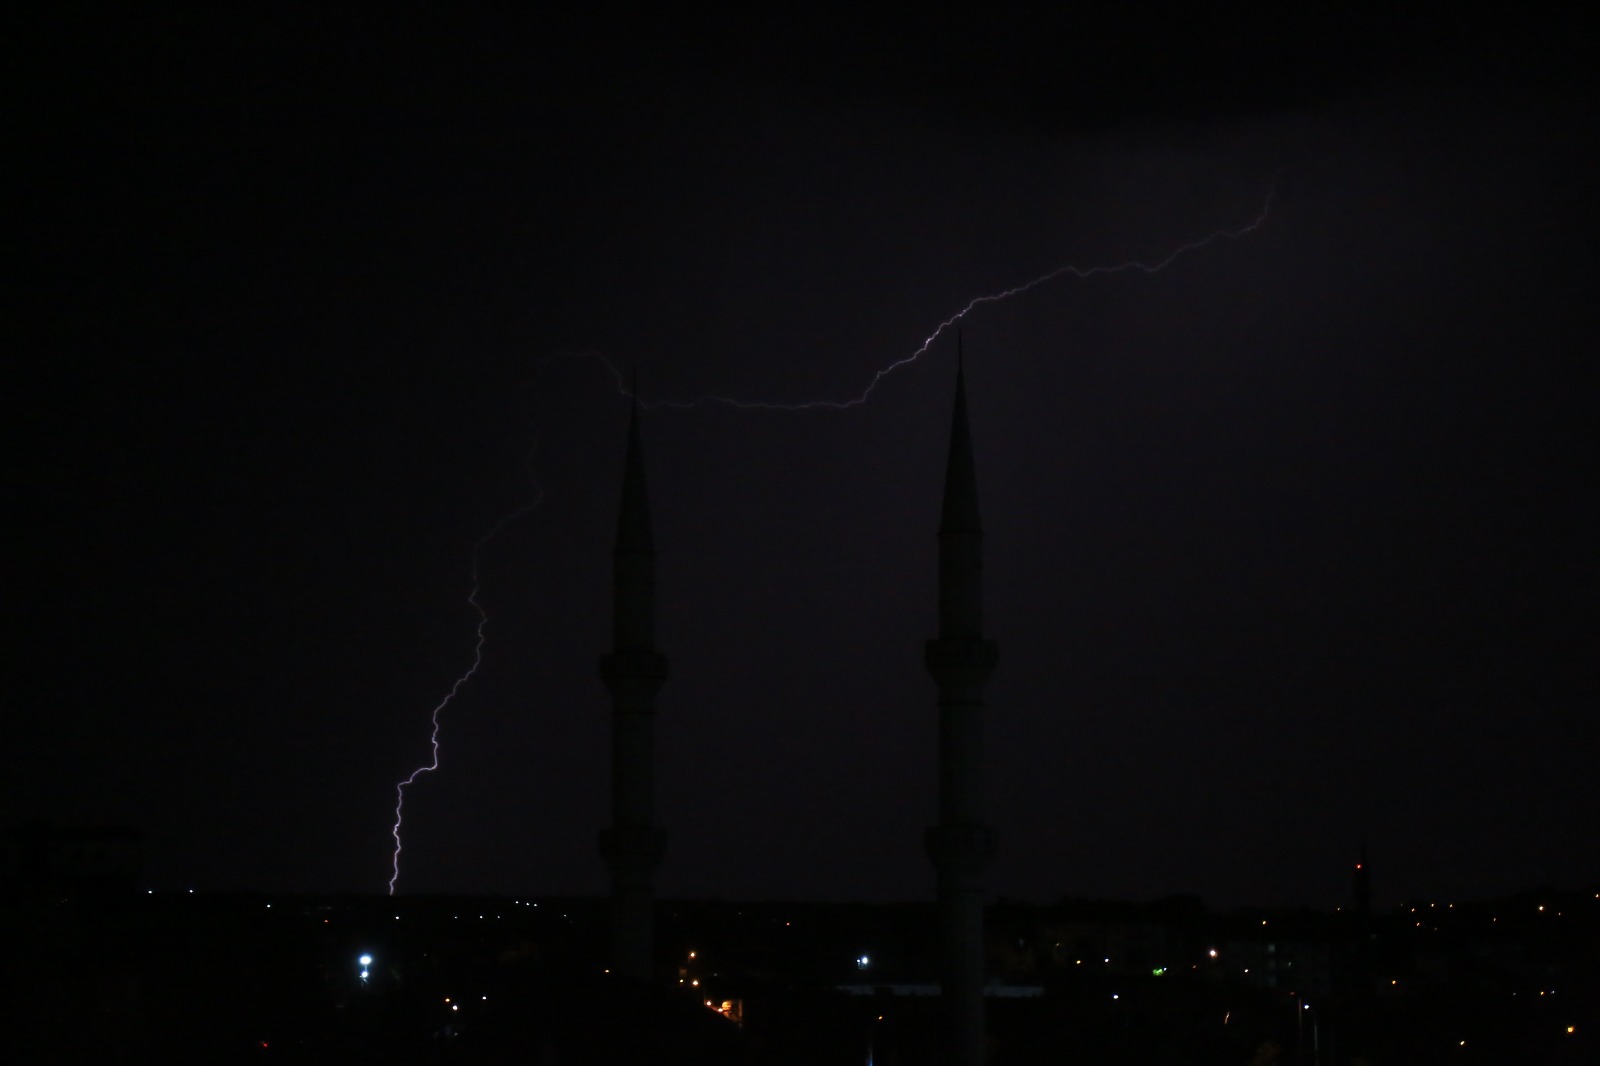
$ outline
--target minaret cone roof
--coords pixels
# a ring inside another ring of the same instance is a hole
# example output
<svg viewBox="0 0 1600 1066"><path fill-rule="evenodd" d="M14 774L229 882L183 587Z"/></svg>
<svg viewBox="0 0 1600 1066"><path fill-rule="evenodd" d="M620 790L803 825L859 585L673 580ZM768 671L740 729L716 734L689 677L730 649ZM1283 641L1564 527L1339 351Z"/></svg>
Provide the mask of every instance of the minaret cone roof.
<svg viewBox="0 0 1600 1066"><path fill-rule="evenodd" d="M631 414L615 551L619 555L627 554L653 556L654 550L642 453L639 423L639 409L636 401Z"/></svg>
<svg viewBox="0 0 1600 1066"><path fill-rule="evenodd" d="M941 533L981 533L971 434L968 421L964 384L964 371L958 367L955 398L940 528Z"/></svg>

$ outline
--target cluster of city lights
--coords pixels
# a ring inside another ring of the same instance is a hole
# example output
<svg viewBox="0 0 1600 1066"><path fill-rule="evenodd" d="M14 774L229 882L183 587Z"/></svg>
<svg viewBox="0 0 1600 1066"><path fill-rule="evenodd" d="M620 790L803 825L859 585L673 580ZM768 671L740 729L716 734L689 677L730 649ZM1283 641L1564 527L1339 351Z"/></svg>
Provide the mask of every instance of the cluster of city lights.
<svg viewBox="0 0 1600 1066"><path fill-rule="evenodd" d="M705 1007L738 1025L742 1025L743 1015L742 999L725 999L718 1001L706 998L703 1002Z"/></svg>

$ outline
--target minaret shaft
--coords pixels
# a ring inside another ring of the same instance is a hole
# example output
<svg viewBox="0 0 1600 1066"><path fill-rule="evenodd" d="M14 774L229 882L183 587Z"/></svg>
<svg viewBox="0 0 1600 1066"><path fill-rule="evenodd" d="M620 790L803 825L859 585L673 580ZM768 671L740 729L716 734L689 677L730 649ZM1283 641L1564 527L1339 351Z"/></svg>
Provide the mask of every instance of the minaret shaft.
<svg viewBox="0 0 1600 1066"><path fill-rule="evenodd" d="M667 659L654 648L654 552L636 407L631 416L614 562L613 613L613 651L601 657L599 672L612 696L612 758L611 825L600 834L600 850L610 872L612 885L611 966L617 973L647 981L653 974L653 873L665 850L665 834L654 826L654 699L667 674Z"/></svg>
<svg viewBox="0 0 1600 1066"><path fill-rule="evenodd" d="M939 637L926 643L926 665L939 690L939 823L928 831L925 843L937 875L940 923L943 1012L942 1057L947 1066L981 1066L985 1058L983 874L996 847L995 832L983 823L983 687L999 658L996 644L982 636L982 535L962 373L958 373L939 539Z"/></svg>
<svg viewBox="0 0 1600 1066"><path fill-rule="evenodd" d="M983 747L982 726L983 703L960 698L951 700L941 699L939 705L939 742L940 764L939 795L939 822L944 825L969 825L981 822L983 805L982 758Z"/></svg>

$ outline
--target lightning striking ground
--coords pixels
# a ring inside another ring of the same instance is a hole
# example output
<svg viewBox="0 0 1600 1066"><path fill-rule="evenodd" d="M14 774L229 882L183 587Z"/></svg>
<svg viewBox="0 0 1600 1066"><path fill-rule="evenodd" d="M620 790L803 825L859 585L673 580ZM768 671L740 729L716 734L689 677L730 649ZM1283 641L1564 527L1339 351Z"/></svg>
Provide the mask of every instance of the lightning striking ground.
<svg viewBox="0 0 1600 1066"><path fill-rule="evenodd" d="M392 830L394 849L392 857L392 875L388 882L388 894L393 897L399 877L402 842L401 836L405 790L425 774L436 772L440 766L440 715L481 667L485 643L488 616L478 598L481 588L481 563L483 550L507 524L536 508L542 500L542 495L506 514L476 541L472 550L471 587L467 600L477 614L476 637L471 666L457 678L443 698L433 707L430 717L432 729L430 739L431 759L428 764L420 766L396 785L395 821Z"/></svg>
<svg viewBox="0 0 1600 1066"><path fill-rule="evenodd" d="M825 399L800 402L754 401L709 394L689 400L642 400L611 359L597 352L569 353L545 359L593 359L601 363L613 380L616 391L647 409L662 407L684 411L712 403L741 409L798 412L817 410L847 410L864 404L883 380L897 371L920 360L946 331L960 323L977 308L1006 301L1068 275L1078 279L1126 273L1157 274L1184 256L1222 241L1236 241L1255 232L1266 223L1277 186L1274 178L1258 213L1246 224L1234 229L1220 229L1181 245L1155 262L1131 260L1120 263L1087 267L1066 264L1030 280L998 292L977 296L937 325L914 351L876 370L864 388L855 396L842 400ZM509 522L538 506L540 497L504 516L477 541L472 552L472 588L467 600L478 614L473 662L431 712L431 761L397 784L392 875L388 883L389 895L394 895L398 882L405 789L425 774L437 771L440 765L440 714L481 667L488 617L478 599L481 586L480 566L483 549Z"/></svg>

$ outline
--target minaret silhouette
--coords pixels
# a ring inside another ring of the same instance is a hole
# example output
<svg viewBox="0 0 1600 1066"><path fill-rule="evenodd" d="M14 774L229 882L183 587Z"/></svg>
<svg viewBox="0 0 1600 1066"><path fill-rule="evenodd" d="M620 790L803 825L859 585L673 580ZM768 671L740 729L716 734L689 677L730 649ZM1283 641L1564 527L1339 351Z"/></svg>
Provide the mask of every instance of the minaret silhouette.
<svg viewBox="0 0 1600 1066"><path fill-rule="evenodd" d="M654 826L654 698L667 675L667 659L654 647L654 550L641 448L637 400L631 412L614 558L613 612L613 650L601 658L598 672L612 695L612 824L600 833L600 851L610 872L612 887L611 961L615 973L642 980L650 980L653 970L653 873L665 850L665 833Z"/></svg>
<svg viewBox="0 0 1600 1066"><path fill-rule="evenodd" d="M996 848L995 832L982 823L982 688L999 659L997 644L982 637L981 530L962 368L959 360L939 538L939 637L926 643L925 662L939 690L939 823L927 831L925 845L937 873L942 973L942 1057L949 1066L979 1066L984 1060L984 973L983 874Z"/></svg>

